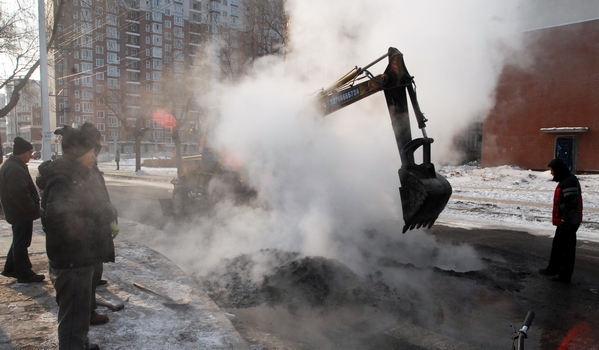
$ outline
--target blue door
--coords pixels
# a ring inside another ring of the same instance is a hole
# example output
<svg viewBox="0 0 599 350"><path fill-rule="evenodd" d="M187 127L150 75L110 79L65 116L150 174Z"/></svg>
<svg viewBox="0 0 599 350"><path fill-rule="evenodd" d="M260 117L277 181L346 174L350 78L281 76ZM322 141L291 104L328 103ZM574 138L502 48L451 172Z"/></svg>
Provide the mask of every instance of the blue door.
<svg viewBox="0 0 599 350"><path fill-rule="evenodd" d="M574 163L574 137L556 137L556 147L555 152L556 158L558 158L565 162L569 169L572 170Z"/></svg>

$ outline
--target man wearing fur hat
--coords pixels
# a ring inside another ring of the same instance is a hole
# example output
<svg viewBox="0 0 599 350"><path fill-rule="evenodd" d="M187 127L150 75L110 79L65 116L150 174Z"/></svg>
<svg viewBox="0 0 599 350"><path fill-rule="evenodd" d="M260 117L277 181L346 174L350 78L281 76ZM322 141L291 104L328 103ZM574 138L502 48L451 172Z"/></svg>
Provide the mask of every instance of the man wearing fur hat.
<svg viewBox="0 0 599 350"><path fill-rule="evenodd" d="M95 148L97 144L90 134L82 130L65 127L54 132L62 136L63 157L55 161L45 162L39 167L38 186L43 189L41 218L46 236L46 247L50 268L50 277L56 291L56 300L58 304L58 323L59 349L99 349L98 345L90 344L87 337L91 315L91 306L95 297L93 290L94 276L98 266L105 262L114 262L115 256L111 225L112 218L105 208L106 204L96 197L90 179L96 160Z"/></svg>
<svg viewBox="0 0 599 350"><path fill-rule="evenodd" d="M28 169L27 164L33 156L33 147L29 142L20 137L16 137L14 141L13 154L2 165L0 169L0 198L7 222L12 224L13 240L6 258L4 269L1 273L3 276L17 278L18 283L27 283L40 282L46 279L44 275L33 272L31 262L28 255L28 248L31 243L32 237L33 221L40 217L39 208L39 196Z"/></svg>

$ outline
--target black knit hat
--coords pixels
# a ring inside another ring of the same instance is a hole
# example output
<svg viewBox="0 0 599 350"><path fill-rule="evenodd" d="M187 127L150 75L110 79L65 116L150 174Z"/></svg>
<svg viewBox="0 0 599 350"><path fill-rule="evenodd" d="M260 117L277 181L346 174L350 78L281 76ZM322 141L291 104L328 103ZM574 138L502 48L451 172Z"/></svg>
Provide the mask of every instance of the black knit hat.
<svg viewBox="0 0 599 350"><path fill-rule="evenodd" d="M54 133L62 136L62 148L65 157L75 160L95 148L96 142L90 134L81 130L72 128L68 126L64 126L63 128L57 129Z"/></svg>
<svg viewBox="0 0 599 350"><path fill-rule="evenodd" d="M86 122L80 127L80 130L89 134L92 139L96 141L95 152L97 156L100 152L102 147L101 142L101 133L92 123Z"/></svg>
<svg viewBox="0 0 599 350"><path fill-rule="evenodd" d="M27 141L20 137L16 137L14 140L13 154L17 156L17 155L21 155L33 149L33 147L31 143Z"/></svg>
<svg viewBox="0 0 599 350"><path fill-rule="evenodd" d="M568 177L571 173L570 169L568 167L564 161L558 158L554 158L548 165L549 168L553 169L554 173L554 176L553 181L559 182L563 180Z"/></svg>

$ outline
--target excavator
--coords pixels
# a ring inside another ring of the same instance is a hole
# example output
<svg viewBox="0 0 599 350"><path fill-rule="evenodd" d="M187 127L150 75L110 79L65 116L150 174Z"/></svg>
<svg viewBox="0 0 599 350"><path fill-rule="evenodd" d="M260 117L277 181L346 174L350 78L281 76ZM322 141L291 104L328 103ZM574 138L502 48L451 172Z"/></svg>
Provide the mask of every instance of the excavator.
<svg viewBox="0 0 599 350"><path fill-rule="evenodd" d="M414 80L409 74L405 66L402 53L395 48L389 48L387 53L363 68L356 67L328 88L318 91L315 100L324 117L380 91L384 92L402 164L398 172L401 185L400 190L404 223L403 233L411 229L432 226L446 205L452 193L452 188L446 179L435 171L435 167L431 162L431 145L434 140L428 137L425 129L427 120L421 111L416 96ZM209 181L216 178L225 179L234 179L226 182L234 183L235 193L241 199L253 198L256 192L244 183L235 172L224 172L212 161L214 153L197 156L184 157L182 161L182 175L173 182L175 186L172 199L161 199L161 205L165 213L171 213L178 215L198 212L199 208L210 207L217 199L218 195L209 196L207 191ZM418 126L424 137L412 139L407 97L409 96ZM369 68L388 56L389 63L383 73L375 76L370 73ZM414 154L422 146L422 164L415 164Z"/></svg>
<svg viewBox="0 0 599 350"><path fill-rule="evenodd" d="M316 97L320 109L325 116L381 91L384 92L401 161L401 167L398 171L401 187L399 188L402 206L404 225L402 232L421 227L430 228L434 223L448 202L452 192L452 188L447 180L435 171L435 167L431 160L431 144L435 141L428 137L426 131L426 119L420 109L417 99L414 80L407 70L403 59L403 55L398 49L390 47L387 53L364 67L356 67L332 85L319 91ZM419 127L424 137L413 139L411 133L408 103L408 95ZM375 76L368 69L387 57L389 62L383 73ZM422 164L415 164L414 153L422 146Z"/></svg>

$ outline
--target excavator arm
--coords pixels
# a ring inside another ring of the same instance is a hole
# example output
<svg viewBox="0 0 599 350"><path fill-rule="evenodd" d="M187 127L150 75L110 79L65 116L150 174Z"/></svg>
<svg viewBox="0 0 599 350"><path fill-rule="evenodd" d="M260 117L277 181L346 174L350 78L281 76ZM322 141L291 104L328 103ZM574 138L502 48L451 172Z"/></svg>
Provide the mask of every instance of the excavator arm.
<svg viewBox="0 0 599 350"><path fill-rule="evenodd" d="M431 144L435 141L426 134L426 119L420 109L415 92L413 77L409 75L404 63L402 53L395 48L390 47L387 53L363 68L355 68L328 88L322 90L318 93L317 100L323 114L327 115L381 91L384 92L402 164L398 172L401 184L400 193L404 222L403 232L413 228L431 227L447 204L452 192L449 182L442 176L436 172L434 166L431 162ZM409 97L419 129L424 137L413 139L411 134L408 101ZM368 71L369 67L388 57L389 61L384 73L374 76ZM414 152L422 147L422 164L416 164L414 158Z"/></svg>

